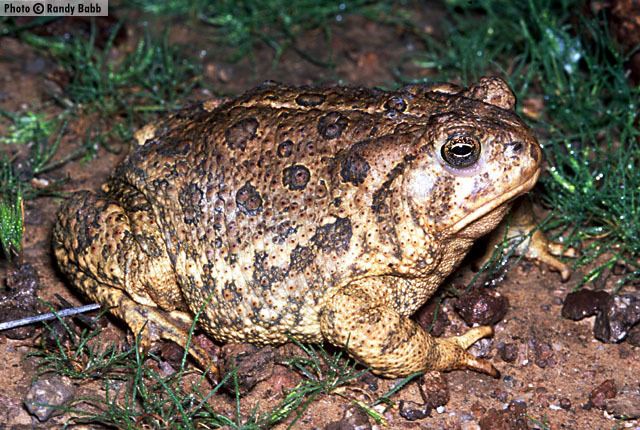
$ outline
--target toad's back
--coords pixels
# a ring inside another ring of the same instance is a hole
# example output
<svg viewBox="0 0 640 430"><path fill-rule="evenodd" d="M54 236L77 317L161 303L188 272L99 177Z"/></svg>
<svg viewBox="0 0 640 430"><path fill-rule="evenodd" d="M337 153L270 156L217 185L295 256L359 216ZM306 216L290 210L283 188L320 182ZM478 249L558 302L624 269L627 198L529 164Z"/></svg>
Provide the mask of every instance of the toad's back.
<svg viewBox="0 0 640 430"><path fill-rule="evenodd" d="M402 140L416 140L423 133L429 99L423 99L412 107L419 110L415 115L407 111L408 93L401 95L358 89L304 91L277 86L206 111L207 104L185 110L157 127L156 134L122 164L116 174L113 186L121 186L123 180L142 192L149 202L166 241L168 253L176 268L177 280L194 312L208 300L218 304L208 314L207 322L220 338L236 338L257 342L275 338L283 342L286 331L318 340L319 302L326 289L348 277L365 275L374 268L360 264L357 260L372 249L362 249L368 220L354 198L366 201L366 187L359 188L370 174L380 182L393 169L392 160L380 160L383 171L371 172L371 165L355 152L346 150L358 143L365 144L385 136L400 144Z"/></svg>

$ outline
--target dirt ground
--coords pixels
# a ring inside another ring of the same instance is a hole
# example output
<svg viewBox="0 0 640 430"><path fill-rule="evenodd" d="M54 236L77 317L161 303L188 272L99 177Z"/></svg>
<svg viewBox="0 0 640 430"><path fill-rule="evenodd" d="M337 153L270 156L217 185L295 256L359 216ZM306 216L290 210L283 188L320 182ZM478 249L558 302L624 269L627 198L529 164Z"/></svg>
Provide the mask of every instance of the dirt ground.
<svg viewBox="0 0 640 430"><path fill-rule="evenodd" d="M612 380L618 392L640 390L640 348L627 343L607 344L595 340L592 331L594 317L575 322L561 317L562 302L583 274L576 273L569 282L561 283L559 274L523 261L495 286L495 292L508 299L508 309L505 317L495 325L495 336L475 347L474 351L490 359L503 375L497 379L469 371L455 371L445 375L446 382L430 376L423 384L412 382L391 399L422 404L419 386L450 397L446 405L433 410L430 416L412 421L402 417L398 406L385 413L389 428L476 429L542 428L555 429L599 429L640 428L640 421L617 419L590 400L590 395L607 380ZM307 84L330 81L369 86L392 85L395 70L412 73L410 64L405 64L405 55L419 45L419 41L395 28L352 17L344 24L335 26L330 48L320 32L311 32L300 40L299 49L323 59L331 51L337 67L333 70L315 66L290 50L272 67L270 50L258 50L255 62L244 60L234 64L221 61L222 53L208 46L199 28L175 26L170 36L173 43L189 43L194 52L206 50L201 56L207 90L196 89L192 98L201 99L216 94L237 94L268 78L292 84ZM4 38L0 46L0 107L10 112L27 108L54 114L60 110L51 101L47 87L54 63L32 48L16 39ZM24 409L23 400L36 376L34 360L26 356L33 348L39 328L35 335L23 340L12 340L0 335L0 382L0 428L59 428L66 420L65 415L41 423ZM25 202L26 231L24 245L24 260L34 266L40 277L40 298L53 302L59 294L75 306L87 301L69 286L56 269L50 247L50 238L55 212L62 199L46 197ZM351 396L320 396L308 409L294 428L383 428L378 424L363 424L343 417L354 405L346 398L375 399L391 387L395 381L366 376L351 391ZM68 177L64 191L98 188L128 149L128 142L120 154L112 154L101 149L96 158L88 162L72 163L50 174L51 179ZM243 411L248 412L256 403L265 411L282 397L274 387L293 387L298 377L277 365L274 374L243 397ZM61 152L69 151L82 135L88 119L74 118L62 143ZM447 335L462 332L467 328L449 301L445 301L444 312L450 321L443 332ZM471 268L464 265L449 282L460 286L473 275ZM220 395L211 400L232 415L234 406L231 396ZM128 38L117 50L129 49L140 29L128 24ZM112 320L107 331L116 339L125 335ZM438 12L422 18L425 27L438 22ZM79 387L80 393L90 392L91 387ZM6 263L0 275L4 278Z"/></svg>

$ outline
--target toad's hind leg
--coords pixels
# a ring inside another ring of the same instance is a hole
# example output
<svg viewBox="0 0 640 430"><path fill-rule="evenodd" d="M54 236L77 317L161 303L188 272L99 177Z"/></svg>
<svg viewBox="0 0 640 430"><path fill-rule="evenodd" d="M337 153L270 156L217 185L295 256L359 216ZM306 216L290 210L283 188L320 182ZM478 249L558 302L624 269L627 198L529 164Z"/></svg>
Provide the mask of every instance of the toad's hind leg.
<svg viewBox="0 0 640 430"><path fill-rule="evenodd" d="M365 285L355 285L351 284L327 299L321 318L321 330L324 337L333 344L348 349L351 354L370 367L373 372L389 377L402 377L418 371L438 370L471 369L496 377L499 373L489 362L475 357L466 350L476 341L493 333L492 327L481 327L473 328L461 336L446 338L434 338L408 317L397 312L390 303L380 299L380 294Z"/></svg>
<svg viewBox="0 0 640 430"><path fill-rule="evenodd" d="M134 210L125 210L121 204L106 197L89 192L82 192L71 197L60 210L53 232L53 246L60 268L81 291L93 300L110 309L113 314L127 323L134 334L140 334L140 347L146 349L158 339L167 339L185 347L193 318L187 313L167 254L149 210L139 200L137 205L132 203L140 198L134 195L121 196L126 205ZM188 351L203 369L209 367L211 362L206 351L192 343Z"/></svg>

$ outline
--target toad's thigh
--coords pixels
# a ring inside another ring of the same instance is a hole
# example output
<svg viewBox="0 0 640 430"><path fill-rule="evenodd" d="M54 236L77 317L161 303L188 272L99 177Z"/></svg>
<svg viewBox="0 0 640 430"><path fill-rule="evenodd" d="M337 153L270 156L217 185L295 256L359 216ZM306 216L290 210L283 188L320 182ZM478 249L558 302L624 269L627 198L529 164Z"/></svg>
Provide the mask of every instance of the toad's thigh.
<svg viewBox="0 0 640 430"><path fill-rule="evenodd" d="M146 306L159 307L165 310L184 309L181 293L177 285L174 272L158 231L153 229L154 221L143 219L148 216L143 213L129 213L118 203L104 196L90 192L82 192L74 195L65 203L58 213L56 224L53 231L53 246L60 268L75 284L84 293L92 299L102 304L111 305L106 292L111 288L124 291L133 301ZM144 228L137 227L141 223L146 223Z"/></svg>

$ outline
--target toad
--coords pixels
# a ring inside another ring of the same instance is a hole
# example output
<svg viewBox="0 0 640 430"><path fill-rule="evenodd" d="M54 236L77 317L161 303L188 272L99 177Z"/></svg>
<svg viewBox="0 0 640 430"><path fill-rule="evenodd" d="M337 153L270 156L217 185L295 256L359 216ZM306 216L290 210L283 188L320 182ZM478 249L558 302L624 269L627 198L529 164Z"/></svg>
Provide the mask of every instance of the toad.
<svg viewBox="0 0 640 430"><path fill-rule="evenodd" d="M495 375L495 367L465 350L477 340L493 333L491 327L476 327L457 337L434 338L409 318L433 294L442 280L454 270L475 240L496 227L515 198L532 189L541 171L541 149L529 127L514 113L515 97L502 78L488 77L465 89L449 84L411 85L394 92L344 87L291 87L269 82L233 100L205 102L184 109L138 133L139 145L119 166L99 192L77 192L60 208L53 234L53 248L62 272L89 298L105 306L141 337L144 348L157 339L170 339L184 346L193 321L216 340L254 343L260 345L285 343L292 337L305 342L327 342L343 348L377 374L395 378L418 371L468 368ZM205 351L192 343L188 350L202 366L210 363Z"/></svg>

